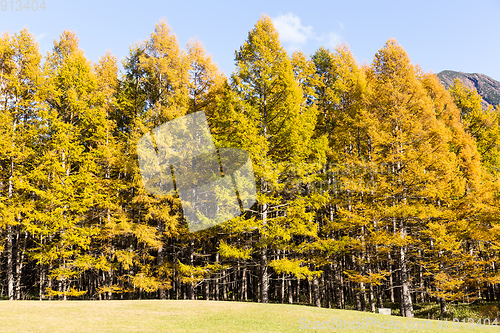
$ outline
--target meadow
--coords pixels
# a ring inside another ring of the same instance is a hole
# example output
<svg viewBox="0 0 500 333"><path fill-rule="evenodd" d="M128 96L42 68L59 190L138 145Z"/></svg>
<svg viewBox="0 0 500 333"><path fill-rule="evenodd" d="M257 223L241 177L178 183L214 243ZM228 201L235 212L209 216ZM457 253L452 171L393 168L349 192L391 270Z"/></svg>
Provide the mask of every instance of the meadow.
<svg viewBox="0 0 500 333"><path fill-rule="evenodd" d="M446 329L443 321L440 328L438 320L413 319L347 310L328 309L306 306L282 304L263 304L247 302L223 302L180 300L113 300L111 301L36 301L0 302L0 318L3 332L218 332L382 332L500 332L498 327L479 328L477 324L471 327L460 322L460 326L456 327L449 321ZM345 322L355 323L354 328L342 327ZM382 324L386 321L385 327L374 327L375 320ZM358 322L363 323L359 329ZM401 324L399 330L397 322Z"/></svg>

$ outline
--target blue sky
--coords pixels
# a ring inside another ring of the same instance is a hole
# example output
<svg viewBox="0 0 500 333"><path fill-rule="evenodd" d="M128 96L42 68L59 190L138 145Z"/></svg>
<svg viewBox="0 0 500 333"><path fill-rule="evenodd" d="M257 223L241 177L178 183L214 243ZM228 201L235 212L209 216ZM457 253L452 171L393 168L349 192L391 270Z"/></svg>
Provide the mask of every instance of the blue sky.
<svg viewBox="0 0 500 333"><path fill-rule="evenodd" d="M345 1L216 1L94 1L90 0L66 1L45 0L46 10L11 11L8 4L6 11L0 10L0 31L17 32L26 27L36 36L43 54L52 48L53 42L65 28L75 31L80 40L80 46L90 60L95 61L108 50L122 60L127 56L130 44L147 39L160 19L164 18L177 36L182 47L193 37L200 40L224 73L228 75L234 70L234 53L245 40L249 31L264 12L271 17L280 32L282 43L289 51L300 49L309 55L322 45L333 49L338 42L346 42L360 63L372 61L375 54L390 37L396 38L408 53L413 63L419 64L425 71L438 72L445 69L483 73L500 81L500 0L454 1Z"/></svg>

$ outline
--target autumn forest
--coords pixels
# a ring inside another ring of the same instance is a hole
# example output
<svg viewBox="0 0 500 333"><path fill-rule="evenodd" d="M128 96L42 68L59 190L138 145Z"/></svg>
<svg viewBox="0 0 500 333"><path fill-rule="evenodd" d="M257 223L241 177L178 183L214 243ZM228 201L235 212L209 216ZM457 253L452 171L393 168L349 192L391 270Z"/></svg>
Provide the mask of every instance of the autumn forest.
<svg viewBox="0 0 500 333"><path fill-rule="evenodd" d="M147 40L134 44L122 64L109 52L94 63L87 60L74 32L64 30L48 54L42 56L34 36L26 29L13 34L5 32L0 37L0 298L14 300L200 299L290 303L373 312L394 302L403 316L413 317L415 303L436 303L445 315L449 302L500 301L500 146L500 106L485 109L477 92L457 80L447 91L436 76L414 65L401 45L393 38L380 48L370 64L359 64L345 43L332 50L321 47L313 55L286 52L269 16L262 15L235 54L235 71L227 78L197 39L182 48L167 23L160 20ZM143 134L174 118L204 110L216 147L242 148L250 154L257 187L258 202L240 216L212 228L190 233L177 195L153 195L144 189L137 157L137 143Z"/></svg>

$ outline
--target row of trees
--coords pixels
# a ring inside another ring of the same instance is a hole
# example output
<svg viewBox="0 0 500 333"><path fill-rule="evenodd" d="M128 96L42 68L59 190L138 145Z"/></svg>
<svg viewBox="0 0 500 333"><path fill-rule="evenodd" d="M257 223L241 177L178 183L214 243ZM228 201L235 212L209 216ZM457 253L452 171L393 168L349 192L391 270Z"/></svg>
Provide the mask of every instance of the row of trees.
<svg viewBox="0 0 500 333"><path fill-rule="evenodd" d="M389 301L399 303L402 316L413 317L413 302L439 302L444 315L447 300L500 299L499 274L497 268L500 230L498 214L500 107L482 110L478 94L457 81L447 92L436 77L413 66L403 48L392 39L376 54L372 65L359 66L346 44L331 51L321 47L309 58L299 51L288 56L269 17L262 16L235 55L236 69L227 80L198 41L191 41L183 51L165 22L160 22L146 42L132 46L120 72L116 57L106 53L96 64L86 59L73 32L64 31L51 52L42 58L34 38L27 30L0 37L0 233L2 295L11 300L79 297L87 299L138 298L276 301L342 308L353 304L357 309L374 311ZM180 199L175 196L155 196L144 191L135 148L141 135L178 116L205 110L216 146L242 148L250 153L258 189L258 203L239 217L209 229L190 234L182 214Z"/></svg>

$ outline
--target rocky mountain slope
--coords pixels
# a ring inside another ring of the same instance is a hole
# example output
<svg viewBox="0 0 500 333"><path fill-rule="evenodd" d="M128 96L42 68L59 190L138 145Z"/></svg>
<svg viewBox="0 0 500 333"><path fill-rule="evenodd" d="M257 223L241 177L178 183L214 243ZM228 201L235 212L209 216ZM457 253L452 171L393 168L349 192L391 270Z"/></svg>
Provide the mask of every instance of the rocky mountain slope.
<svg viewBox="0 0 500 333"><path fill-rule="evenodd" d="M500 82L497 81L486 75L477 73L466 73L448 70L445 70L437 74L437 75L446 88L450 86L455 78L460 79L466 85L472 88L475 88L482 97L483 99L483 107L488 107L489 105L496 106L500 103Z"/></svg>

